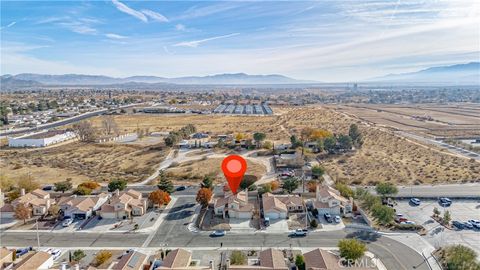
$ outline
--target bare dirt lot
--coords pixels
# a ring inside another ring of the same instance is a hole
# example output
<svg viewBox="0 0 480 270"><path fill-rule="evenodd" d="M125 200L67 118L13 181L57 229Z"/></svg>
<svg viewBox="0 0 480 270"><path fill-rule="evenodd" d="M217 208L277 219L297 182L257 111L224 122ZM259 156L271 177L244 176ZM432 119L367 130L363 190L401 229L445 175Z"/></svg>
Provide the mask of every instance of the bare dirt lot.
<svg viewBox="0 0 480 270"><path fill-rule="evenodd" d="M70 177L75 184L89 179L99 181L107 181L113 179L125 179L132 182L142 180L147 177L153 172L154 166L160 163L164 158L166 154L162 147L154 147L156 146L145 147L133 145L117 144L90 144L78 142L75 142L61 146L43 149L12 149L0 151L0 160L3 174L14 179L29 174L42 184L63 181Z"/></svg>

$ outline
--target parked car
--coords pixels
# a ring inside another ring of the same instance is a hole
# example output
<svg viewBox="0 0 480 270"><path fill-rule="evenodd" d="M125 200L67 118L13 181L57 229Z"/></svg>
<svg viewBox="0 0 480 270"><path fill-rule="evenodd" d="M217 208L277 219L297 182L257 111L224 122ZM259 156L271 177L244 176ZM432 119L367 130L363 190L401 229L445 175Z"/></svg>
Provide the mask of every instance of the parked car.
<svg viewBox="0 0 480 270"><path fill-rule="evenodd" d="M409 220L402 215L404 214L396 214L395 219L394 217L395 222L400 223L408 221Z"/></svg>
<svg viewBox="0 0 480 270"><path fill-rule="evenodd" d="M213 232L210 235L210 237L221 237L225 235L226 234L224 230L217 230Z"/></svg>
<svg viewBox="0 0 480 270"><path fill-rule="evenodd" d="M73 223L73 219L69 218L65 219L62 223L63 228L64 227L68 227L69 226Z"/></svg>
<svg viewBox="0 0 480 270"><path fill-rule="evenodd" d="M305 231L301 229L296 229L295 231L291 233L291 236L298 237L303 237L307 235L307 231Z"/></svg>
<svg viewBox="0 0 480 270"><path fill-rule="evenodd" d="M459 221L452 221L452 225L458 229L463 229L465 228L464 223L463 223Z"/></svg>
<svg viewBox="0 0 480 270"><path fill-rule="evenodd" d="M270 218L269 217L265 217L264 220L264 224L266 227L270 226Z"/></svg>
<svg viewBox="0 0 480 270"><path fill-rule="evenodd" d="M471 219L467 221L469 222L469 223L473 225L473 227L478 228L476 229L480 229L480 220Z"/></svg>
<svg viewBox="0 0 480 270"><path fill-rule="evenodd" d="M471 223L467 221L468 222L464 222L463 224L465 228L469 229L473 229L474 227L472 223L471 225Z"/></svg>
<svg viewBox="0 0 480 270"><path fill-rule="evenodd" d="M16 258L18 258L24 255L30 251L32 249L28 247L27 248L23 248L19 249L16 250Z"/></svg>
<svg viewBox="0 0 480 270"><path fill-rule="evenodd" d="M444 207L447 207L451 205L452 203L452 201L448 198L444 197L439 199L439 204Z"/></svg>
<svg viewBox="0 0 480 270"><path fill-rule="evenodd" d="M420 205L421 202L420 199L416 198L411 198L410 201L410 203L417 206Z"/></svg>
<svg viewBox="0 0 480 270"><path fill-rule="evenodd" d="M176 189L176 191L182 191L186 189L186 186L178 186Z"/></svg>
<svg viewBox="0 0 480 270"><path fill-rule="evenodd" d="M408 221L404 221L399 224L403 225L413 225L417 224L413 221L412 221L406 220Z"/></svg>
<svg viewBox="0 0 480 270"><path fill-rule="evenodd" d="M46 185L42 187L42 190L47 191L54 191L54 186L52 185Z"/></svg>
<svg viewBox="0 0 480 270"><path fill-rule="evenodd" d="M61 250L57 249L52 249L54 250L51 250L47 253L50 253L55 261L57 259L61 256L62 253Z"/></svg>
<svg viewBox="0 0 480 270"><path fill-rule="evenodd" d="M340 223L341 221L340 215L339 217L338 215L334 217L335 224L336 223Z"/></svg>
<svg viewBox="0 0 480 270"><path fill-rule="evenodd" d="M324 217L328 223L332 223L333 222L332 217L329 213L325 213L324 216Z"/></svg>

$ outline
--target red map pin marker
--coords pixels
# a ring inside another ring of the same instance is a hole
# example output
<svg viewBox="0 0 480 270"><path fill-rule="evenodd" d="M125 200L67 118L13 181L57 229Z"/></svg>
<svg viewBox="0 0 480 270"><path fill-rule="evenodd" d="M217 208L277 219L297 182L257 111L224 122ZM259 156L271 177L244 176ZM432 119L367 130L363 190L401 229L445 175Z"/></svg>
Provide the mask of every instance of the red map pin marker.
<svg viewBox="0 0 480 270"><path fill-rule="evenodd" d="M228 182L230 189L235 195L239 186L247 169L247 164L244 158L240 156L236 155L231 155L223 159L222 165L222 170Z"/></svg>

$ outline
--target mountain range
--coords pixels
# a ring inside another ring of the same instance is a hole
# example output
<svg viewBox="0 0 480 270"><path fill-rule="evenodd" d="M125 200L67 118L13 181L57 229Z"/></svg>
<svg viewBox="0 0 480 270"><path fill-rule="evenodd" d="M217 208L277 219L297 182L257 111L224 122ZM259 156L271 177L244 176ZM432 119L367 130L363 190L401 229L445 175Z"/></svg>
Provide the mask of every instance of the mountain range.
<svg viewBox="0 0 480 270"><path fill-rule="evenodd" d="M447 84L445 83L454 84L480 84L480 62L472 62L464 64L458 64L454 65L433 67L414 72L397 74L389 74L385 76L374 78L367 81L406 83L430 83Z"/></svg>
<svg viewBox="0 0 480 270"><path fill-rule="evenodd" d="M30 84L35 87L35 82L44 85L112 85L138 83L143 84L145 83L150 84L158 83L169 84L197 84L201 85L243 84L287 84L316 83L312 81L308 81L298 80L281 75L251 75L243 73L227 74L220 74L208 76L195 76L171 78L152 76L134 76L122 78L118 78L99 75L67 74L61 75L53 75L26 73L15 75L2 75L2 83L14 84L15 83L23 85Z"/></svg>

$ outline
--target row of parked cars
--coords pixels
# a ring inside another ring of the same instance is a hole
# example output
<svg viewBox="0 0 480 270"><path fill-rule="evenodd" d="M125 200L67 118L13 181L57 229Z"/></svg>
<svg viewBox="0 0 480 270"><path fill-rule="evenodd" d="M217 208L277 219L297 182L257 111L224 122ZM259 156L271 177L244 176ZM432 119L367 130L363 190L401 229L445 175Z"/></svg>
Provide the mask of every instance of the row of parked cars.
<svg viewBox="0 0 480 270"><path fill-rule="evenodd" d="M448 198L444 197L441 198L440 197L438 203L443 207L447 207L451 206L452 202L452 200ZM421 204L421 200L418 198L411 198L409 202L410 202L411 205L418 206Z"/></svg>
<svg viewBox="0 0 480 270"><path fill-rule="evenodd" d="M457 221L452 221L452 224L455 228L460 229L480 229L480 220L479 220L472 219L465 222Z"/></svg>

